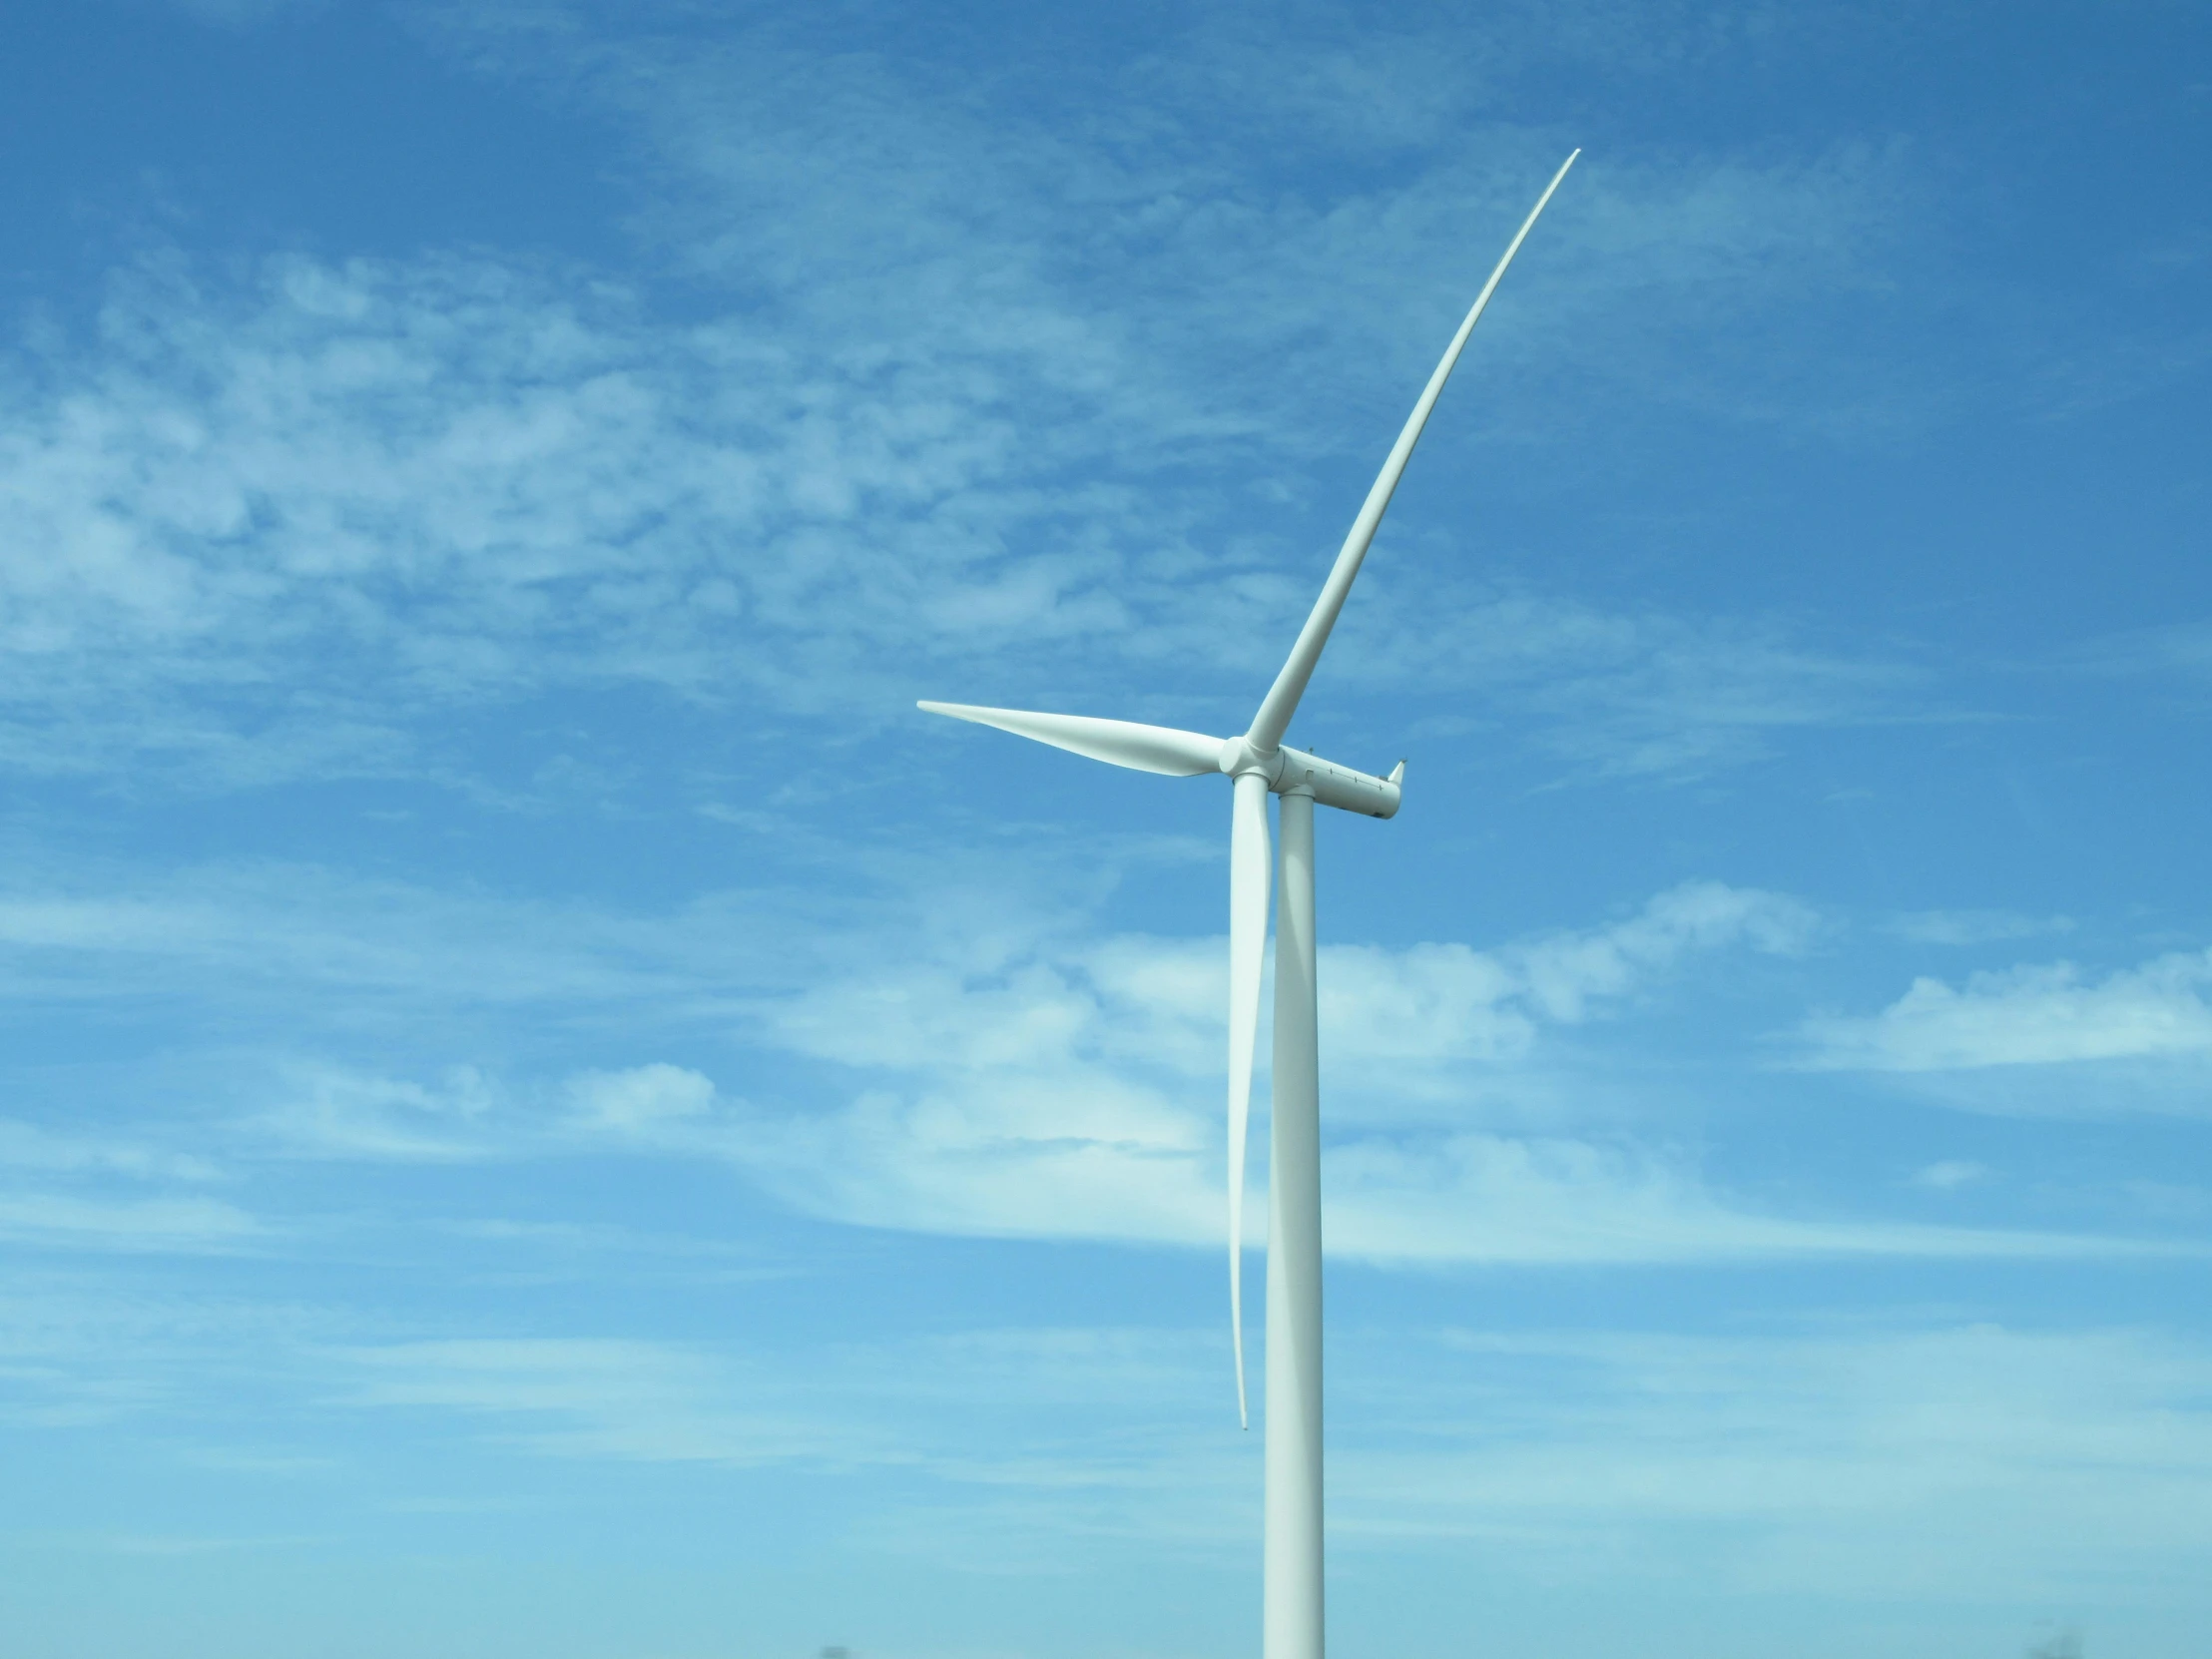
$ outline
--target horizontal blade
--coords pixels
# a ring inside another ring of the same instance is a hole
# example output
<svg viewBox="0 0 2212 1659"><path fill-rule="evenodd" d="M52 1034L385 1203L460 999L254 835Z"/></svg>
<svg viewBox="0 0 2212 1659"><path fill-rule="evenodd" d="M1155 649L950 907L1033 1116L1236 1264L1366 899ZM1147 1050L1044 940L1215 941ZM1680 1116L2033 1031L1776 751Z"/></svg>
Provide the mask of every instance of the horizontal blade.
<svg viewBox="0 0 2212 1659"><path fill-rule="evenodd" d="M1567 158L1517 233L1452 339L1387 458L1342 548L1328 581L1290 656L1255 717L1246 738L1263 757L1279 747L1426 421L1473 328L1525 239L1578 156L1579 149Z"/></svg>
<svg viewBox="0 0 2212 1659"><path fill-rule="evenodd" d="M1228 1082L1228 1141L1229 1259L1232 1325L1240 1421L1248 1426L1242 1320L1243 1215L1250 1102L1260 1004L1272 869L1267 819L1268 780L1258 773L1249 773L1236 777L1232 829Z"/></svg>
<svg viewBox="0 0 2212 1659"><path fill-rule="evenodd" d="M1219 772L1223 740L1191 732L1115 720L920 701L916 706L926 712L996 728L1100 761L1166 776L1197 776Z"/></svg>

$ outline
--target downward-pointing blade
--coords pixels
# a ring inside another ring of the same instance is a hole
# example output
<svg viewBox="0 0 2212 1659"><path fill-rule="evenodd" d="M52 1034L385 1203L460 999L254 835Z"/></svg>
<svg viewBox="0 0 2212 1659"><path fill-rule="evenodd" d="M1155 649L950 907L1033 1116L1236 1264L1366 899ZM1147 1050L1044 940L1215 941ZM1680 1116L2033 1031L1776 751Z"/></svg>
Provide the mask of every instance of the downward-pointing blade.
<svg viewBox="0 0 2212 1659"><path fill-rule="evenodd" d="M1207 735L1116 720L921 701L916 706L924 711L1003 730L1100 761L1167 776L1197 776L1221 771L1222 740Z"/></svg>
<svg viewBox="0 0 2212 1659"><path fill-rule="evenodd" d="M1243 1213L1250 1099L1260 1005L1272 866L1267 818L1268 782L1262 775L1249 773L1236 777L1232 825L1228 1081L1228 1156L1229 1262L1233 1343L1241 1424L1249 1425L1242 1335L1241 1277L1243 1242Z"/></svg>

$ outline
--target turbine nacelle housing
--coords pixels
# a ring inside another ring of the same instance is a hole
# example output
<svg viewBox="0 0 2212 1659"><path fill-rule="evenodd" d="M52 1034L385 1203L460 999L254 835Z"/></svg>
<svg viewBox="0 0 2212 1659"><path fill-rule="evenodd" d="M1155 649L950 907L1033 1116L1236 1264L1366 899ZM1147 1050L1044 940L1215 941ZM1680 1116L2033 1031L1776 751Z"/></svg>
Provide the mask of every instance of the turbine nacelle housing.
<svg viewBox="0 0 2212 1659"><path fill-rule="evenodd" d="M1272 794L1308 793L1321 805L1385 820L1394 816L1401 802L1402 760L1387 778L1376 777L1321 758L1311 751L1282 747L1266 758L1253 753L1247 740L1235 739L1225 742L1222 770L1233 775L1250 770L1266 778Z"/></svg>

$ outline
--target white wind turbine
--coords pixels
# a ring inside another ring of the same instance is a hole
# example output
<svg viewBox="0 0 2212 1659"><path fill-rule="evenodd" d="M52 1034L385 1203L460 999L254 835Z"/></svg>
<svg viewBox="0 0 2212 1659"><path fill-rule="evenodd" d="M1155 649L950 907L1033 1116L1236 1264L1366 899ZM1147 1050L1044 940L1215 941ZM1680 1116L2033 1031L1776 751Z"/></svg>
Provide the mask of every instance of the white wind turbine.
<svg viewBox="0 0 2212 1659"><path fill-rule="evenodd" d="M1175 777L1223 774L1233 780L1228 1067L1228 1235L1231 1315L1240 1421L1248 1421L1242 1335L1241 1255L1248 1116L1270 895L1270 853L1265 799L1281 796L1267 1295L1263 1659L1321 1659L1324 1647L1322 1404L1322 1277L1313 808L1318 803L1384 820L1398 811L1403 762L1381 779L1281 746L1286 732L1426 420L1476 323L1525 238L1580 153L1577 149L1561 166L1512 240L1439 361L1366 499L1308 620L1246 734L1230 739L1116 720L922 701L921 710L999 729L1118 766Z"/></svg>

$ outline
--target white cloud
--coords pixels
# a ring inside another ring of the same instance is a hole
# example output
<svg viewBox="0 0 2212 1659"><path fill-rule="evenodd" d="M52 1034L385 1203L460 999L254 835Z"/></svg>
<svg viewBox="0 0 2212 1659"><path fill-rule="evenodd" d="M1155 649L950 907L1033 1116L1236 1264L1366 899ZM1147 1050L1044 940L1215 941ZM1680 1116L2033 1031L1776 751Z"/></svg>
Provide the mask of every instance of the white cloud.
<svg viewBox="0 0 2212 1659"><path fill-rule="evenodd" d="M689 1009L709 982L736 989L759 983L770 949L755 936L783 901L746 895L708 895L668 912L640 914L267 862L189 866L156 872L57 863L41 869L26 859L0 893L0 984L20 1004L75 1005L185 996L206 1005L286 1009L286 1019L326 1018L340 1024L401 1014L416 1029L466 1010L505 1005L588 1005L600 1010L647 1001ZM802 939L778 965L787 973L810 957Z"/></svg>
<svg viewBox="0 0 2212 1659"><path fill-rule="evenodd" d="M1509 1263L1634 1263L1871 1256L2026 1258L2135 1253L2135 1246L2080 1237L1762 1214L1712 1190L1689 1161L1630 1143L1465 1134L1412 1140L1364 1139L1336 1147L1324 1158L1331 1252L1382 1264Z"/></svg>
<svg viewBox="0 0 2212 1659"><path fill-rule="evenodd" d="M2212 1010L2203 993L2212 982L2212 952L2178 952L2095 979L2068 961L1971 974L1960 989L1933 977L1919 977L1900 999L1872 1017L1831 1016L1807 1022L1806 1032L1816 1046L1809 1063L1825 1068L1917 1073L2122 1060L2191 1058L2212 1053Z"/></svg>
<svg viewBox="0 0 2212 1659"><path fill-rule="evenodd" d="M1797 728L1944 718L1930 708L1927 671L1912 662L1832 648L1756 618L1688 617L1655 609L1600 609L1562 596L1461 586L1426 568L1407 581L1386 567L1362 579L1373 586L1344 632L1356 651L1350 673L1386 671L1434 692L1480 683L1488 700L1507 697L1528 711L1535 739L1587 776L1693 778L1771 756L1781 734ZM1425 737L1477 732L1494 742L1506 724L1451 714L1425 716L1416 731ZM1450 627L1438 627L1434 608L1441 597L1456 614ZM1911 718L1900 713L1908 694L1920 704Z"/></svg>
<svg viewBox="0 0 2212 1659"><path fill-rule="evenodd" d="M2064 916L2034 917L2007 910L1936 910L1905 913L1894 918L1889 928L1899 936L1916 943L1963 946L2071 932L2076 924Z"/></svg>
<svg viewBox="0 0 2212 1659"><path fill-rule="evenodd" d="M1938 1160L1916 1170L1911 1178L1914 1184L1939 1191L1950 1191L1987 1180L1991 1172L1985 1166L1973 1160Z"/></svg>
<svg viewBox="0 0 2212 1659"><path fill-rule="evenodd" d="M2171 1598L2212 1536L2194 1495L2212 1469L2212 1425L2201 1406L2212 1365L2201 1344L2122 1329L2041 1330L1963 1323L1709 1335L1561 1330L1369 1333L1332 1371L1332 1538L1349 1565L1377 1555L1480 1547L1502 1570L1649 1589L1680 1575L1733 1594L1875 1594L1908 1604L2109 1593L2116 1575L2126 1600ZM765 1373L734 1353L695 1346L588 1338L423 1341L329 1351L341 1400L358 1408L454 1414L497 1444L552 1457L748 1466L797 1461L826 1471L892 1464L933 1483L872 1517L871 1543L969 1568L1040 1566L1067 1539L1138 1535L1208 1550L1247 1548L1254 1447L1227 1420L1218 1333L1068 1329L861 1341Z"/></svg>
<svg viewBox="0 0 2212 1659"><path fill-rule="evenodd" d="M2196 620L2105 636L2082 647L2074 654L2074 664L2088 671L2116 676L2156 675L2187 683L2200 683L2212 675L2212 622Z"/></svg>
<svg viewBox="0 0 2212 1659"><path fill-rule="evenodd" d="M410 1162L458 1162L488 1157L497 1145L484 1122L498 1104L498 1091L476 1067L455 1067L433 1087L325 1066L293 1067L278 1084L277 1099L257 1118L258 1125L289 1152L308 1157Z"/></svg>
<svg viewBox="0 0 2212 1659"><path fill-rule="evenodd" d="M816 931L812 960L770 950L784 977L741 990L726 961L692 958L691 925L639 929L640 950L608 979L575 979L606 919L450 912L380 891L329 900L299 958L337 976L350 1017L410 1022L418 995L440 1008L471 991L528 1007L592 998L681 1016L664 1030L737 1022L761 1052L830 1066L792 1094L756 1067L745 1099L726 1098L704 1070L663 1062L575 1072L559 1085L509 1084L466 1065L427 1079L299 1059L264 1062L241 1150L327 1159L430 1162L620 1151L731 1162L804 1211L854 1224L960 1234L1206 1245L1219 1228L1223 947L1220 939L1086 938L1017 903L933 902L904 922L868 905L876 931L835 945ZM1659 994L1689 961L1729 950L1796 951L1811 934L1813 913L1785 896L1696 881L1667 891L1611 926L1546 934L1486 951L1459 944L1325 948L1323 1023L1342 1143L1330 1153L1337 1247L1372 1260L1649 1260L1803 1250L1962 1248L1935 1234L1796 1227L1736 1215L1680 1160L1626 1144L1466 1133L1471 1101L1525 1076L1560 1033ZM15 912L17 935L86 952L87 970L112 979L107 953L177 953L156 983L191 977L189 963L230 960L230 937L258 936L267 964L280 969L293 948L215 904L180 928L160 902ZM726 936L730 918L710 905L699 936ZM351 936L356 919L373 932L403 923L372 946ZM695 989L702 973L729 987L712 1000ZM499 940L493 958L469 961L479 939ZM515 983L489 987L512 953Z"/></svg>
<svg viewBox="0 0 2212 1659"><path fill-rule="evenodd" d="M797 1352L591 1338L515 1338L423 1341L328 1350L339 1401L357 1408L457 1416L492 1444L535 1455L635 1463L690 1463L741 1469L799 1463L812 1478L892 1469L902 1477L851 1521L868 1548L970 1571L1045 1571L1075 1536L1094 1546L1103 1536L1219 1547L1242 1534L1253 1439L1235 1433L1218 1333L1046 1328L853 1341ZM901 1499L920 1479L923 1511ZM1070 1440L1066 1424L1079 1418L1091 1428Z"/></svg>
<svg viewBox="0 0 2212 1659"><path fill-rule="evenodd" d="M110 770L126 756L168 757L197 788L298 776L468 775L435 711L583 683L646 682L687 698L762 702L787 715L863 708L872 722L923 687L975 696L1048 673L1062 698L1196 664L1179 720L1194 724L1230 684L1259 684L1308 604L1321 568L1270 530L1266 550L1220 522L1229 498L1171 468L1152 445L1203 421L1180 390L1127 390L1128 407L1032 414L1021 445L1010 435L1014 390L977 376L965 345L919 342L889 362L805 331L772 338L742 319L679 328L650 318L634 294L576 276L449 260L328 265L288 258L231 283L162 264L117 277L97 342L0 393L0 666L19 713L0 733L0 757L39 770ZM1694 773L1755 756L1779 728L1877 718L1913 675L1896 665L1850 661L1756 625L1603 612L1558 597L1493 591L1440 572L1395 586L1377 571L1329 665L1347 687L1449 690L1477 683L1529 706L1550 746L1597 772ZM1065 395L1019 344L1013 377L1048 403ZM1068 482L1075 467L1107 470L1111 486Z"/></svg>
<svg viewBox="0 0 2212 1659"><path fill-rule="evenodd" d="M800 1208L844 1222L960 1235L1088 1239L1188 1245L1209 1241L1220 1226L1220 1201L1206 1118L1190 1110L1187 1100L1087 1067L1054 1078L978 1076L911 1094L871 1091L841 1110L749 1123L724 1142L728 1155Z"/></svg>
<svg viewBox="0 0 2212 1659"><path fill-rule="evenodd" d="M46 1250L202 1253L235 1249L264 1231L261 1222L234 1204L174 1189L204 1185L226 1174L220 1164L202 1154L176 1152L152 1139L143 1125L139 1137L60 1132L39 1123L0 1118L0 1238Z"/></svg>
<svg viewBox="0 0 2212 1659"><path fill-rule="evenodd" d="M1211 1076L1220 1069L1227 967L1223 940L1125 936L1073 945L1048 937L1002 938L978 959L955 937L939 961L903 953L892 969L831 980L763 1010L768 1036L779 1045L856 1066L1015 1071L1057 1063L1069 1055L1106 1057L1181 1076ZM1357 945L1324 945L1321 988L1324 1049L1349 1066L1386 1058L1407 1069L1518 1058L1530 1050L1538 1025L1582 1023L1656 987L1689 956L1741 945L1772 954L1800 950L1817 924L1812 910L1785 895L1695 880L1658 894L1635 915L1603 928L1557 931L1483 952L1461 943L1427 943L1396 949Z"/></svg>
<svg viewBox="0 0 2212 1659"><path fill-rule="evenodd" d="M794 1094L756 1067L745 1100L726 1097L704 1070L662 1062L573 1073L557 1087L512 1088L465 1066L432 1083L325 1064L278 1066L250 1127L287 1155L385 1161L445 1161L621 1151L731 1163L799 1210L854 1225L966 1235L1208 1246L1220 1228L1222 942L1147 937L1071 938L1033 911L948 904L866 946L783 966L801 984L703 1003L690 1018L737 1019L760 1050L821 1065ZM1484 951L1460 944L1329 947L1323 952L1324 1044L1337 1100L1328 1165L1333 1250L1372 1262L1646 1262L1853 1254L2004 1255L2097 1252L2096 1241L1760 1214L1712 1190L1686 1157L1615 1134L1510 1134L1481 1121L1497 1097L1540 1077L1566 1032L1660 994L1690 961L1734 949L1799 951L1817 925L1811 910L1785 896L1695 881L1667 891L1611 926L1543 935ZM526 1001L568 995L568 974L552 959L509 993ZM680 930L667 963L639 962L643 985L656 986L685 959Z"/></svg>
<svg viewBox="0 0 2212 1659"><path fill-rule="evenodd" d="M657 1063L617 1072L587 1072L570 1079L566 1089L577 1113L593 1127L632 1132L701 1117L712 1111L716 1090L712 1081L699 1072L663 1063Z"/></svg>
<svg viewBox="0 0 2212 1659"><path fill-rule="evenodd" d="M353 1375L348 1399L358 1405L445 1410L492 1418L518 1443L554 1454L652 1461L694 1461L744 1465L799 1459L854 1458L861 1447L789 1406L789 1384L769 1390L743 1371L672 1345L600 1339L512 1338L427 1341L340 1350L331 1356Z"/></svg>
<svg viewBox="0 0 2212 1659"><path fill-rule="evenodd" d="M1387 187L1289 191L1199 143L1186 117L1233 97L1271 125L1316 100L1365 125L1339 95L1382 71L1335 42L1268 38L1287 79L1253 75L1241 27L1197 25L1189 58L1142 57L1049 132L1023 116L984 120L958 83L897 60L812 52L783 29L720 44L605 39L556 8L505 7L418 21L482 68L563 89L638 136L645 219L665 237L644 268L705 278L706 319L672 320L639 284L495 254L225 265L158 256L115 275L93 338L26 341L27 372L0 385L0 679L17 713L0 731L0 759L40 771L107 771L134 757L139 779L220 788L308 775L476 779L440 712L619 681L794 715L864 712L870 724L920 690L988 698L1026 680L1079 702L1178 664L1199 707L1270 673L1319 581L1313 516L1341 525L1365 477L1335 507L1260 498L1390 431L1465 297L1468 226L1511 223L1553 150L1551 138L1497 129L1475 163L1455 141ZM1401 523L1331 656L1342 686L1489 692L1533 717L1513 723L1585 772L1693 775L1760 756L1779 729L1889 718L1915 671L1822 646L1779 624L1628 611L1466 583ZM1545 228L1548 269L1482 348L1494 368L1537 358L1581 376L1632 372L1644 396L1714 398L1680 367L1636 362L1667 305L1779 319L1898 208L1897 158L1846 154L1753 167L1723 158L1591 168ZM1466 98L1466 44L1450 32L1376 46L1382 61L1428 66L1390 118L1424 130ZM1126 127L1131 96L1181 113L1157 131ZM1543 423L1520 404L1485 435L1517 442ZM1384 565L1421 572L1393 594Z"/></svg>
<svg viewBox="0 0 2212 1659"><path fill-rule="evenodd" d="M173 1151L141 1140L56 1133L44 1126L18 1120L0 1119L0 1167L56 1172L120 1175L149 1180L208 1181L221 1174L217 1165L205 1157Z"/></svg>
<svg viewBox="0 0 2212 1659"><path fill-rule="evenodd" d="M1774 1328L1679 1331L1647 1326L1405 1329L1369 1323L1332 1350L1332 1538L1350 1572L1386 1560L1463 1559L1472 1542L1499 1572L1650 1594L1676 1579L1735 1595L1871 1595L1921 1611L2086 1594L2142 1607L2187 1597L2211 1535L2200 1494L2212 1468L2212 1355L2199 1340L2134 1330L1814 1318ZM539 1486L463 1449L605 1464L705 1466L732 1476L797 1464L809 1480L895 1469L902 1479L849 1489L868 1547L971 1571L1048 1571L1054 1554L1131 1538L1248 1559L1259 1446L1236 1431L1219 1329L952 1328L933 1335L747 1333L743 1339L677 1340L635 1333L636 1309L557 1303L542 1322L488 1333L406 1332L335 1309L115 1294L76 1278L35 1292L18 1279L0 1291L0 1376L9 1426L84 1426L134 1414L137 1429L196 1458L282 1459L301 1425L375 1414L375 1444L435 1448L438 1471L401 1489L408 1504L529 1502Z"/></svg>
<svg viewBox="0 0 2212 1659"><path fill-rule="evenodd" d="M325 9L333 0L163 0L169 5L206 24L237 29L248 28L282 16Z"/></svg>
<svg viewBox="0 0 2212 1659"><path fill-rule="evenodd" d="M627 295L588 279L452 261L327 265L284 259L236 289L161 266L117 278L98 343L60 365L51 395L18 382L0 404L0 587L12 688L47 715L12 729L20 763L104 765L116 743L181 750L220 772L234 749L228 712L281 683L286 701L259 764L360 772L429 765L407 723L424 703L609 676L806 701L807 687L869 672L871 642L952 647L1117 628L1116 611L1068 590L1096 581L1095 559L999 566L997 529L1041 510L1022 495L975 497L1007 470L1006 427L957 376L910 363L886 389L866 363L793 353L740 325L650 326ZM182 708L151 697L157 688L194 694ZM126 711L143 733L112 732Z"/></svg>
<svg viewBox="0 0 2212 1659"><path fill-rule="evenodd" d="M839 1111L790 1114L758 1109L690 1144L718 1149L805 1210L852 1223L940 1232L1205 1245L1220 1231L1221 943L1120 938L1092 948L1015 943L990 960L921 960L822 985L763 1012L766 1039L881 1078ZM2105 1249L2091 1240L1759 1215L1710 1190L1688 1160L1628 1141L1470 1132L1471 1100L1500 1076L1510 1077L1561 1030L1653 992L1695 955L1745 946L1774 953L1803 947L1815 917L1788 897L1700 881L1668 890L1613 927L1539 937L1487 952L1455 944L1324 949L1323 1043L1335 1085L1367 1098L1330 1118L1337 1138L1325 1156L1332 1251L1373 1262L1646 1262L1847 1254L2035 1255Z"/></svg>
<svg viewBox="0 0 2212 1659"><path fill-rule="evenodd" d="M46 1192L0 1192L0 1236L41 1247L131 1252L201 1252L233 1249L263 1230L250 1215L233 1205L209 1199L152 1199L112 1200Z"/></svg>
<svg viewBox="0 0 2212 1659"><path fill-rule="evenodd" d="M1401 412L1489 260L1568 147L1552 125L1515 124L1482 89L1532 62L1620 60L1613 44L1649 36L1634 18L1593 30L1501 20L1480 36L1405 20L1350 38L1327 22L1201 14L1179 22L1152 49L1074 63L1011 32L999 36L987 85L971 60L913 39L899 54L854 56L839 36L799 27L717 38L583 39L561 5L441 18L443 37L495 73L545 85L625 124L650 150L648 223L692 269L770 292L795 314L952 346L999 368L1033 352L1039 373L1105 400L1126 395L1130 365L1143 365L1149 402L1204 412L1215 433L1248 433L1303 386L1327 386L1365 412L1379 398ZM1672 402L1713 400L1712 363L1654 362L1667 321L1726 306L1734 378L1754 380L1810 355L1779 314L1873 286L1917 192L1904 154L1848 144L1823 154L1588 156L1551 216L1501 302L1516 322L1480 347L1486 360L1518 366L1537 350L1556 375L1635 378L1640 392ZM1757 412L1787 419L1841 400L1834 373L1797 408L1764 396ZM1347 164L1380 146L1388 168ZM1499 425L1528 434L1528 409Z"/></svg>
<svg viewBox="0 0 2212 1659"><path fill-rule="evenodd" d="M1610 928L1586 934L1562 934L1540 940L1519 953L1531 1000L1554 1020L1571 1021L1585 1017L1585 1002L1599 996L1623 996L1691 954L1742 944L1766 953L1788 953L1804 948L1816 921L1808 907L1784 895L1695 880L1656 895L1636 918Z"/></svg>
<svg viewBox="0 0 2212 1659"><path fill-rule="evenodd" d="M886 891L802 920L715 898L665 917L513 905L281 870L183 876L172 889L0 904L21 987L50 995L204 997L212 1010L287 1008L285 1051L233 1057L202 1082L199 1114L242 1156L429 1163L621 1151L731 1162L797 1208L851 1224L951 1233L1203 1245L1219 1230L1223 950L1220 940L1084 935L1079 917L1030 907L1000 867L995 890ZM1763 1215L1713 1190L1683 1155L1620 1137L1613 1089L1574 1071L1575 1031L1649 1007L1695 962L1802 950L1818 926L1811 910L1780 894L1691 881L1607 926L1539 935L1485 950L1454 942L1325 948L1322 981L1336 1247L1371 1260L1692 1260L1781 1254L2017 1252L2096 1248L2089 1243ZM524 1009L581 1010L636 1048L663 1039L745 1043L742 1098L710 1067L653 1060L511 1077L435 1060ZM344 1061L364 1030L399 1061Z"/></svg>
<svg viewBox="0 0 2212 1659"><path fill-rule="evenodd" d="M1424 1372L1434 1426L1400 1428L1398 1443L1349 1447L1332 1462L1332 1500L1344 1508L1336 1534L1345 1550L1479 1538L1540 1570L1636 1535L1641 1546L1606 1558L1653 1580L1681 1576L1734 1593L1823 1594L1857 1591L1941 1601L2066 1590L2134 1599L2172 1595L2192 1555L2212 1540L2195 1493L2212 1467L2212 1423L2201 1409L2209 1359L2200 1345L2128 1330L2055 1331L1968 1324L1951 1327L1724 1337L1572 1333L1453 1333L1444 1344L1465 1358L1331 1381L1347 1414L1388 1401L1410 1418L1407 1376Z"/></svg>

